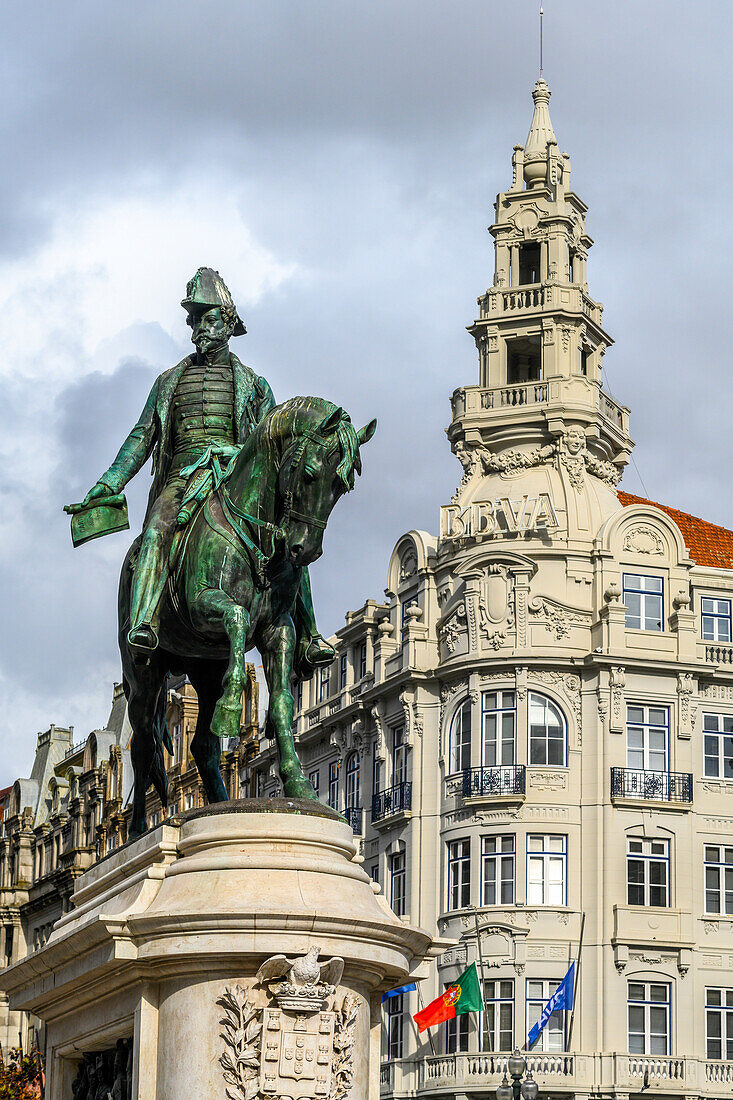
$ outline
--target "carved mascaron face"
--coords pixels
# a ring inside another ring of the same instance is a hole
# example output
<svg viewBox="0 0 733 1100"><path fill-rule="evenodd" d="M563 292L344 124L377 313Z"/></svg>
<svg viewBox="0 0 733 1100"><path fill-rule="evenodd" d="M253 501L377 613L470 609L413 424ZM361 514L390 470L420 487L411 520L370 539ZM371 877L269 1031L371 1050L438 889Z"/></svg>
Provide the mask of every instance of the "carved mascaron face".
<svg viewBox="0 0 733 1100"><path fill-rule="evenodd" d="M565 434L565 445L569 453L573 455L579 454L583 449L585 445L585 436L579 429L571 428Z"/></svg>

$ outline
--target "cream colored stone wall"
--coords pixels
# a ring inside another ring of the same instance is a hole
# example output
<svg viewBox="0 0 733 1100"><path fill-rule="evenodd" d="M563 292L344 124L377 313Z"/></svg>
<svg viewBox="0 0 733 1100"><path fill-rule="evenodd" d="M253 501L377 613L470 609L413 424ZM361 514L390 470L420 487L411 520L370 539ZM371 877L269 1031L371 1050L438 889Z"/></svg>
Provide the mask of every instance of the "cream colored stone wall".
<svg viewBox="0 0 733 1100"><path fill-rule="evenodd" d="M733 1089L733 1061L707 1056L705 988L733 988L733 917L706 912L704 847L733 845L733 781L705 776L702 729L704 712L733 716L733 647L702 638L701 597L733 598L733 572L693 563L679 528L665 511L647 504L622 506L615 489L631 450L627 411L602 390L602 357L612 341L601 327L602 307L588 295L586 206L569 188L569 160L558 152L547 109L549 91L541 80L535 90L535 114L526 147L515 150L513 185L495 204L496 273L471 329L479 354L479 385L455 390L448 436L464 472L452 502L441 509L439 536L411 530L398 541L388 567L385 598L350 614L334 640L338 653L328 682L305 683L294 725L307 772L319 771L321 798L328 799L328 767L340 765L335 803L361 830L364 865L393 902L389 868L405 859L404 918L456 941L421 985L427 1003L475 959L487 983L511 982L514 1021L510 1046L526 1043L529 982L559 982L582 944L573 1035L567 1018L560 1049L547 1051L547 1032L529 1057L543 1097L630 1096L645 1085L657 1096L728 1097ZM451 1053L445 1028L434 1029L435 1051L411 1024L419 996L405 996L401 1058L390 1057L384 1021L382 1095L490 1093L501 1080L506 1057L472 1019L464 1049ZM627 1008L630 984L665 988L670 996L666 1053L630 1050ZM669 904L629 904L626 845L634 839L668 848ZM513 692L516 733L513 770L482 768L482 707L489 694ZM563 898L539 904L528 891L528 837L563 837L566 848ZM661 773L653 756L629 775L628 707L660 707L668 716L667 756ZM562 716L568 750L562 765L532 762L528 744L528 713L533 694L551 702ZM481 851L484 838L515 837L514 897L511 904L483 904ZM661 630L627 626L623 574L655 578L663 582ZM448 908L448 851L454 841L469 842L470 890L457 908ZM451 768L450 729L464 703L471 714L469 777ZM253 763L266 792L278 789L274 749L265 742ZM540 245L537 284L519 284L521 249ZM346 774L359 754L361 811L349 806ZM536 376L517 382L510 371L532 372L531 354L540 347ZM517 366L517 341L529 339L530 357ZM406 747L394 750L395 730Z"/></svg>

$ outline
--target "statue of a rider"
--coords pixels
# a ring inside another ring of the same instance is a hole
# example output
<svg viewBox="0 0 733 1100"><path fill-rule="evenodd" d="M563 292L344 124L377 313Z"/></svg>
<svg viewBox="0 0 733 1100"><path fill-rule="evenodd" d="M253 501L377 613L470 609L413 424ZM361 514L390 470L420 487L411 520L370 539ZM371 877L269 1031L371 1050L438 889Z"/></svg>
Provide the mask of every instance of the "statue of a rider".
<svg viewBox="0 0 733 1100"><path fill-rule="evenodd" d="M202 266L188 283L183 302L196 351L156 379L141 415L110 466L86 496L82 508L97 499L120 493L152 454L153 479L132 586L128 642L141 656L157 649L156 612L167 581L169 553L176 530L185 525L205 489L212 484L212 469L219 475L234 456L254 426L276 405L269 383L245 365L229 349L229 339L246 333L229 291L217 271ZM298 637L295 668L298 677L308 677L316 666L331 662L335 652L317 631L308 574L305 568L293 616Z"/></svg>

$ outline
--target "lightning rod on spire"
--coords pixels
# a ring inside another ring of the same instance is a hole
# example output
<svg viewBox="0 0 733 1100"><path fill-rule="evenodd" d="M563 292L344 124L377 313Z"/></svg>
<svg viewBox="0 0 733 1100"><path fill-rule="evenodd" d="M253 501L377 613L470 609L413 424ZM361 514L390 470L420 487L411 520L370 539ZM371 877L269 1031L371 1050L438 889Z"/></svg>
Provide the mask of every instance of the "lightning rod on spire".
<svg viewBox="0 0 733 1100"><path fill-rule="evenodd" d="M540 0L539 11L539 56L540 64L539 68L541 77L543 73L543 7L542 0Z"/></svg>

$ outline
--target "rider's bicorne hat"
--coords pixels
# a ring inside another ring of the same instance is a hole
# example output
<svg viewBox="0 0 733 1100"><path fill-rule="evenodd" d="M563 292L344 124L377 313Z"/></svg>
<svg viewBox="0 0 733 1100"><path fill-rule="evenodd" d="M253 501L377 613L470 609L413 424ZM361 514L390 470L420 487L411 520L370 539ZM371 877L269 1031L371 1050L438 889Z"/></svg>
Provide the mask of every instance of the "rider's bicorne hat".
<svg viewBox="0 0 733 1100"><path fill-rule="evenodd" d="M206 307L221 307L232 311L236 319L233 335L237 336L246 334L246 329L238 314L231 295L223 280L217 271L208 267L200 267L186 287L186 297L182 300L181 304L188 313Z"/></svg>

